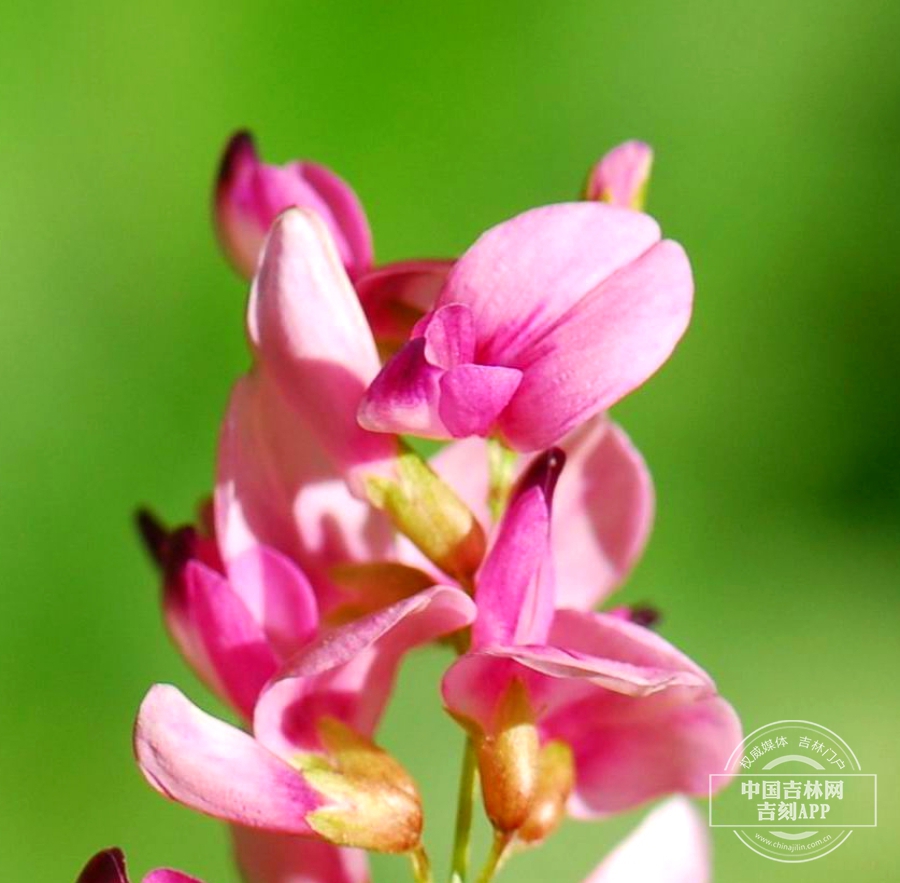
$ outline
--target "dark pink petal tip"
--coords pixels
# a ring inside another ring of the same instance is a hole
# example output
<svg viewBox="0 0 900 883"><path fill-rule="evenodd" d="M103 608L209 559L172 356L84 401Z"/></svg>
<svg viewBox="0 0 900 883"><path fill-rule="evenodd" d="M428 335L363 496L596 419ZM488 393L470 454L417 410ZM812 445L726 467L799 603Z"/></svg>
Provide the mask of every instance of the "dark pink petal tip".
<svg viewBox="0 0 900 883"><path fill-rule="evenodd" d="M258 162L258 156L255 144L255 140L249 130L241 129L234 133L227 143L221 159L217 176L216 190L221 190L230 184L239 166L246 162Z"/></svg>
<svg viewBox="0 0 900 883"><path fill-rule="evenodd" d="M552 501L555 489L566 462L566 454L562 449L554 447L539 455L532 460L518 481L516 493L523 493L532 488L539 488L548 504Z"/></svg>
<svg viewBox="0 0 900 883"><path fill-rule="evenodd" d="M120 849L115 847L101 851L91 858L82 871L75 883L128 883L124 854Z"/></svg>

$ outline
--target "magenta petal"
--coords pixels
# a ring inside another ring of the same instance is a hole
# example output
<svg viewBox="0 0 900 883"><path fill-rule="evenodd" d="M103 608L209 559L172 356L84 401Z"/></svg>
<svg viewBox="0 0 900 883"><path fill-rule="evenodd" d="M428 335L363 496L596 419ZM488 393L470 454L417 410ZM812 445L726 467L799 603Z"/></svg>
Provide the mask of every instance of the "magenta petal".
<svg viewBox="0 0 900 883"><path fill-rule="evenodd" d="M649 216L596 203L569 203L541 207L525 212L485 232L454 266L436 306L460 302L472 310L479 339L479 363L523 367L522 356L587 295L613 274L641 256L661 238L658 226ZM588 333L596 336L597 330L592 327Z"/></svg>
<svg viewBox="0 0 900 883"><path fill-rule="evenodd" d="M416 337L423 337L425 341L424 355L429 364L446 369L472 361L475 354L475 339L474 322L471 311L465 306L458 304L451 304L436 310L419 322L413 332Z"/></svg>
<svg viewBox="0 0 900 883"><path fill-rule="evenodd" d="M550 537L550 505L565 459L560 451L552 450L535 459L515 487L491 548L476 577L478 617L473 630L473 647L477 649L490 645L540 644L546 640L553 619L554 601L554 585L549 543Z"/></svg>
<svg viewBox="0 0 900 883"><path fill-rule="evenodd" d="M400 262L385 265L369 272L355 280L355 286L376 340L394 347L401 345L410 337L414 325L431 310L452 266L452 261L433 260Z"/></svg>
<svg viewBox="0 0 900 883"><path fill-rule="evenodd" d="M249 279L254 274L266 234L278 215L292 206L315 211L328 227L343 262L352 277L367 270L372 264L371 232L360 202L349 185L325 167L306 162L295 162L281 167L260 162L251 134L239 131L230 141L223 156L215 193L215 217L217 230L223 249L238 271Z"/></svg>
<svg viewBox="0 0 900 883"><path fill-rule="evenodd" d="M403 654L412 648L469 625L475 617L475 604L462 590L449 586L436 586L379 611L327 632L297 654L263 693L256 708L254 729L261 742L277 753L286 754L300 750L314 750L318 747L317 720L322 714L336 717L367 736L373 733L392 689L398 664Z"/></svg>
<svg viewBox="0 0 900 883"><path fill-rule="evenodd" d="M358 420L361 427L376 432L413 434L421 437L444 438L449 434L439 415L440 393L440 380L445 370L430 363L425 356L427 340L419 336L403 346L396 355L389 360L368 389L358 411Z"/></svg>
<svg viewBox="0 0 900 883"><path fill-rule="evenodd" d="M312 833L305 816L322 805L322 799L304 780L300 774L245 733L202 712L173 686L157 685L151 689L142 703L135 728L135 753L142 772L149 783L163 795L196 810L229 822L289 834L308 835Z"/></svg>
<svg viewBox="0 0 900 883"><path fill-rule="evenodd" d="M653 151L646 143L638 141L628 141L611 150L595 165L590 174L586 190L586 198L592 200L602 200L615 206L640 209L653 160Z"/></svg>
<svg viewBox="0 0 900 883"><path fill-rule="evenodd" d="M304 162L294 164L290 167L297 177L308 184L318 199L305 204L297 202L291 204L313 209L324 218L336 243L343 262L351 278L355 278L371 268L373 257L372 236L364 210L356 194L346 182L326 167L314 163ZM279 212L289 205L279 207Z"/></svg>
<svg viewBox="0 0 900 883"><path fill-rule="evenodd" d="M397 450L393 439L363 431L356 423L356 414L364 390L380 369L374 341L357 296L340 262L325 225L313 214L292 208L277 218L269 235L253 289L248 312L248 329L260 366L274 378L289 405L296 410L336 466L343 471L391 459Z"/></svg>
<svg viewBox="0 0 900 883"><path fill-rule="evenodd" d="M674 797L661 804L648 814L638 827L603 861L583 883L701 883L709 883L711 878L710 841L708 828L690 801L682 797Z"/></svg>
<svg viewBox="0 0 900 883"><path fill-rule="evenodd" d="M440 380L440 397L439 412L442 422L452 436L462 438L472 435L486 436L515 393L522 380L522 372L513 368L468 364L455 367L445 373Z"/></svg>
<svg viewBox="0 0 900 883"><path fill-rule="evenodd" d="M175 870L165 869L158 869L151 872L143 878L143 883L202 883L198 879Z"/></svg>
<svg viewBox="0 0 900 883"><path fill-rule="evenodd" d="M119 848L111 848L100 852L90 859L82 871L76 883L129 883L124 855Z"/></svg>
<svg viewBox="0 0 900 883"><path fill-rule="evenodd" d="M231 584L265 634L267 641L280 657L286 658L297 650L313 634L318 624L318 611L314 592L305 576L286 556L264 546L259 546L247 550L228 563L228 573Z"/></svg>
<svg viewBox="0 0 900 883"><path fill-rule="evenodd" d="M226 696L245 717L250 718L260 691L277 670L277 659L261 627L223 577L204 565L193 561L186 566L185 574L188 602L197 631Z"/></svg>
<svg viewBox="0 0 900 883"><path fill-rule="evenodd" d="M567 466L558 486L554 501L554 522L557 527L551 538L557 582L556 606L590 610L625 579L643 549L652 525L654 510L654 495L652 481L644 460L620 427L601 414L566 438L561 446L567 455Z"/></svg>
<svg viewBox="0 0 900 883"><path fill-rule="evenodd" d="M326 842L277 834L235 826L231 828L237 864L244 878L253 883L369 883L371 878L367 856L362 850L336 847Z"/></svg>
<svg viewBox="0 0 900 883"><path fill-rule="evenodd" d="M522 356L528 364L521 386L500 420L500 428L512 446L522 451L549 447L579 423L604 410L643 383L664 363L687 327L691 312L693 284L689 262L681 246L665 240L601 283L555 324L552 330Z"/></svg>

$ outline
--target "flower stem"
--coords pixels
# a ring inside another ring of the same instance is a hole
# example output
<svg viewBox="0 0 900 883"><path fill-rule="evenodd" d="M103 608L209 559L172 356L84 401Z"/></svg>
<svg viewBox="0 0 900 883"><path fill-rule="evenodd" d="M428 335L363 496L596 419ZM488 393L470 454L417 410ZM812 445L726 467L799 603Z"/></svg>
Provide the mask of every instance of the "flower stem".
<svg viewBox="0 0 900 883"><path fill-rule="evenodd" d="M475 792L476 758L474 747L471 739L467 737L464 751L460 775L459 794L458 800L450 879L451 883L465 883L468 872L471 832Z"/></svg>
<svg viewBox="0 0 900 883"><path fill-rule="evenodd" d="M511 835L495 832L494 840L491 851L485 864L477 880L477 883L489 883L493 880L494 876L502 866L507 856L507 851L512 841Z"/></svg>
<svg viewBox="0 0 900 883"><path fill-rule="evenodd" d="M421 844L418 848L410 852L409 855L412 866L413 874L416 883L433 883L434 880L430 860L424 847Z"/></svg>
<svg viewBox="0 0 900 883"><path fill-rule="evenodd" d="M492 518L495 523L499 521L505 509L513 482L516 459L516 454L502 442L495 438L488 438L488 456L490 481L488 502Z"/></svg>

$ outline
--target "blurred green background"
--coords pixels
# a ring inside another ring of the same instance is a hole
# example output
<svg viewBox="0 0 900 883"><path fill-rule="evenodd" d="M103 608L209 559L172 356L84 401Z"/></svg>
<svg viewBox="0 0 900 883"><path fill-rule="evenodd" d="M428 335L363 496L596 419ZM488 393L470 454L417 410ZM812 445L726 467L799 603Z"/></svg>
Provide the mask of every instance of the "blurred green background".
<svg viewBox="0 0 900 883"><path fill-rule="evenodd" d="M209 190L219 150L234 127L251 126L268 160L315 157L351 180L369 209L380 259L459 253L482 229L529 206L574 197L591 162L628 136L648 139L658 152L649 208L692 255L699 292L693 329L664 373L617 410L656 474L660 507L654 539L622 598L654 601L667 614L662 632L709 668L750 729L783 717L815 720L839 732L882 783L879 829L859 831L837 853L809 865L781 866L751 854L727 832L716 832L716 880L885 881L898 865L900 496L900 199L900 4L870 0L568 2L332 4L178 0L6 3L0 10L0 419L0 875L5 881L70 881L92 851L115 842L128 850L135 873L162 864L178 866L213 883L234 881L220 826L165 802L146 788L130 761L129 733L135 707L152 681L173 680L203 703L205 695L170 649L158 619L156 581L134 538L129 518L136 502L151 502L170 520L186 518L211 481L214 441L230 383L248 364L242 332L244 288L218 255L209 227ZM444 873L460 738L440 711L434 683L447 658L432 650L410 660L381 737L426 783L429 840ZM501 879L579 881L640 813L601 825L571 823L542 851L516 861ZM377 880L403 879L395 859L376 859Z"/></svg>

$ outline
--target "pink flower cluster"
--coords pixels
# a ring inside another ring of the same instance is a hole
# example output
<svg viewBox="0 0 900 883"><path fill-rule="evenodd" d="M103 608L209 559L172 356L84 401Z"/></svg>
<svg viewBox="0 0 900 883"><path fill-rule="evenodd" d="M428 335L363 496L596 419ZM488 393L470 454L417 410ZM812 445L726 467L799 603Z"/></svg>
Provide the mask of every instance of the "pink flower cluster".
<svg viewBox="0 0 900 883"><path fill-rule="evenodd" d="M135 757L147 782L166 797L230 824L238 866L248 883L361 883L370 879L365 850L409 854L416 881L431 881L418 785L397 759L373 741L401 663L411 649L440 640L454 655L439 687L445 708L468 734L460 801L470 800L476 775L496 842L480 880L486 882L511 854L544 841L567 815L594 820L670 795L707 795L709 772L720 771L741 737L739 721L706 672L651 629L646 610L596 609L625 578L646 544L654 510L653 486L643 458L606 411L661 368L689 324L693 287L688 258L641 209L652 157L646 145L632 141L613 150L591 172L583 200L535 208L489 229L457 260L375 264L368 220L353 190L330 170L304 161L276 167L261 162L249 135L241 133L228 144L215 192L215 222L225 254L251 284L246 322L254 365L235 385L221 429L214 493L195 524L171 530L146 511L138 518L142 535L163 576L162 607L171 638L196 673L242 722L236 726L206 714L173 685L154 685L141 705L135 728ZM702 883L709 875L703 827L684 797L670 797L596 870L587 883L635 880ZM128 883L122 853L111 849L92 858L79 883ZM467 830L461 830L454 853L453 880L467 879ZM408 442L409 435L450 441L429 461ZM176 871L153 871L144 883L192 883Z"/></svg>

